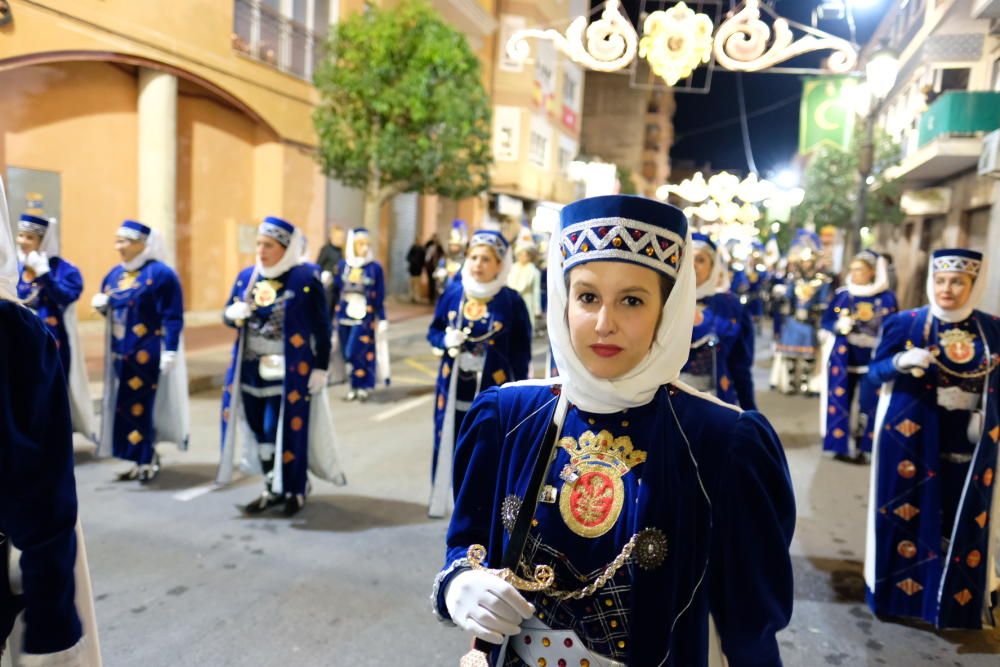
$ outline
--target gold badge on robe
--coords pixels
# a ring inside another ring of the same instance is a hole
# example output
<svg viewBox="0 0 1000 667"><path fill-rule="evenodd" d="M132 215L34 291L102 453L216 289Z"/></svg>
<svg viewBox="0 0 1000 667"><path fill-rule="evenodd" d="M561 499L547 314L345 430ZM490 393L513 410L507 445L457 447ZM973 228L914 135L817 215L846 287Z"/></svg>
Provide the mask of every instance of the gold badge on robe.
<svg viewBox="0 0 1000 667"><path fill-rule="evenodd" d="M945 355L951 361L958 364L964 364L970 362L974 358L975 352L975 335L962 329L954 328L946 331L940 334L939 339Z"/></svg>
<svg viewBox="0 0 1000 667"><path fill-rule="evenodd" d="M573 472L565 481L560 492L560 512L567 526L574 533L583 537L596 538L608 532L619 518L625 499L625 493L622 478L633 468L646 460L646 452L634 448L628 435L616 438L610 432L603 430L596 435L590 431L583 432L578 441L571 437L561 438L559 445L571 456L569 466Z"/></svg>
<svg viewBox="0 0 1000 667"><path fill-rule="evenodd" d="M126 291L131 289L134 287L139 274L139 271L125 271L119 277L117 287L117 291Z"/></svg>
<svg viewBox="0 0 1000 667"><path fill-rule="evenodd" d="M254 303L259 307L267 307L273 305L277 298L277 291L281 285L271 280L263 280L256 283L252 292Z"/></svg>
<svg viewBox="0 0 1000 667"><path fill-rule="evenodd" d="M348 277L348 281L354 283L358 283L362 282L363 278L363 267L352 267L349 272Z"/></svg>
<svg viewBox="0 0 1000 667"><path fill-rule="evenodd" d="M488 316L488 309L487 305L489 300L478 299L470 297L467 298L463 307L463 317L467 320L472 322L484 319Z"/></svg>
<svg viewBox="0 0 1000 667"><path fill-rule="evenodd" d="M868 322L874 319L875 315L873 303L863 301L855 304L855 319L862 322Z"/></svg>

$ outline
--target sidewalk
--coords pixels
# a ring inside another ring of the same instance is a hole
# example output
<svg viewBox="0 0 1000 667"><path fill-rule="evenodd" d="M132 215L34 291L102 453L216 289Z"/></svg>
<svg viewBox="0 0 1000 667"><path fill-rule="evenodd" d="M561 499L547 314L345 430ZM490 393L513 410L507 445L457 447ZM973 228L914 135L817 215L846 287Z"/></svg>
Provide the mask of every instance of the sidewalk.
<svg viewBox="0 0 1000 667"><path fill-rule="evenodd" d="M221 313L216 311L202 312L185 312L184 340L189 377L189 392L193 394L222 386L224 375L229 363L234 337L234 330L221 323ZM103 394L103 372L105 337L104 319L81 322L79 326L81 341L85 355L91 394L96 399ZM390 298L386 304L386 313L391 326L433 313L433 306L425 304L415 304Z"/></svg>

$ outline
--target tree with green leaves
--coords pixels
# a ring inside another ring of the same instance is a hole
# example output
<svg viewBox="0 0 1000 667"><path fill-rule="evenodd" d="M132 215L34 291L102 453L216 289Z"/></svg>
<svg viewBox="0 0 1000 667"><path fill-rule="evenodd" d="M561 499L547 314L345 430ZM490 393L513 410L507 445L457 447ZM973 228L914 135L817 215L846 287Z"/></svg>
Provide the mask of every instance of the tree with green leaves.
<svg viewBox="0 0 1000 667"><path fill-rule="evenodd" d="M811 156L804 175L805 196L803 202L793 210L790 221L797 228L811 221L818 228L827 225L834 225L851 233L853 212L856 206L859 174L858 157L862 140L860 128L853 136L847 151L826 145L819 147ZM870 227L880 223L898 224L904 217L899 205L903 185L897 180L889 180L887 169L898 162L900 154L899 145L882 129L876 131L874 142L873 180L868 189L866 224Z"/></svg>
<svg viewBox="0 0 1000 667"><path fill-rule="evenodd" d="M403 192L418 192L459 199L479 194L488 188L490 163L490 101L482 82L479 61L463 36L420 0L407 0L391 11L370 6L334 27L325 46L325 56L314 77L321 99L313 117L319 140L319 160L326 175L365 192L364 227L376 231L382 203Z"/></svg>

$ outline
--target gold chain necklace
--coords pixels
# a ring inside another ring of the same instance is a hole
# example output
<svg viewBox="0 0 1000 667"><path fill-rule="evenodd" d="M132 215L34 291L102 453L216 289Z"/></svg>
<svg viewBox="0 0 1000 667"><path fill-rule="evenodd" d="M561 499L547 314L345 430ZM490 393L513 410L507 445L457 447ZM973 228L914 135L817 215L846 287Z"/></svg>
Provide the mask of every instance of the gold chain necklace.
<svg viewBox="0 0 1000 667"><path fill-rule="evenodd" d="M966 372L957 371L949 368L935 357L934 362L940 371L950 376L962 379L976 379L984 377L993 372L1000 364L1000 360L995 356L982 367L978 370Z"/></svg>
<svg viewBox="0 0 1000 667"><path fill-rule="evenodd" d="M580 600L591 596L613 578L618 571L627 562L635 547L639 534L632 535L632 537L619 554L593 582L582 588L572 591L560 591L550 587L541 591L546 595L560 601L571 599Z"/></svg>

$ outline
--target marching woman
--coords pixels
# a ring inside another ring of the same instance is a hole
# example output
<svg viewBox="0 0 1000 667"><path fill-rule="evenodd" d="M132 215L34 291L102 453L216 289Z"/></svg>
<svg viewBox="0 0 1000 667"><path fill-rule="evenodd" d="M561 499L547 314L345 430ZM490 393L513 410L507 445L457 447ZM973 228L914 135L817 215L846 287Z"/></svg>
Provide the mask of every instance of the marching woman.
<svg viewBox="0 0 1000 667"><path fill-rule="evenodd" d="M982 297L986 281L986 266L982 253L965 249L941 249L933 252L927 282L928 306L898 313L887 320L869 368L869 377L882 385L877 412L869 505L865 573L869 606L878 615L917 617L939 628L979 628L997 623L996 591L1000 588L1000 525L995 487L1000 435L1000 407L997 402L1000 379L1000 318L975 309Z"/></svg>
<svg viewBox="0 0 1000 667"><path fill-rule="evenodd" d="M248 474L263 474L265 487L261 495L242 508L246 514L257 514L279 505L284 516L293 516L304 507L308 490L308 472L339 485L347 483L336 459L332 420L325 390L331 346L330 319L318 266L307 263L302 256L305 244L301 232L285 220L268 216L258 228L256 265L243 269L235 280L223 318L226 324L239 330L222 397L222 451L217 483L224 484L231 481L240 440L243 444L240 466Z"/></svg>
<svg viewBox="0 0 1000 667"><path fill-rule="evenodd" d="M531 355L532 331L528 311L521 297L506 285L511 263L509 244L498 231L480 230L473 234L459 280L453 281L439 300L427 336L432 347L443 352L437 380L434 419L434 448L432 464L432 489L428 512L431 517L444 517L451 494L451 474L456 435L475 396L489 387L527 378Z"/></svg>
<svg viewBox="0 0 1000 667"><path fill-rule="evenodd" d="M350 387L345 400L366 401L375 387L389 384L388 344L385 338L388 325L384 310L385 284L381 265L373 259L368 229L359 228L351 231L348 235L345 259L341 260L334 278L335 291L340 295L335 314L339 347L349 376Z"/></svg>
<svg viewBox="0 0 1000 667"><path fill-rule="evenodd" d="M57 341L46 332L46 325L28 309L17 303L18 259L9 226L3 184L0 180L0 411L4 416L0 424L0 655L8 654L16 665L100 666L83 545L77 522L77 500L74 474L71 414Z"/></svg>
<svg viewBox="0 0 1000 667"><path fill-rule="evenodd" d="M696 390L712 392L723 401L749 410L756 409L752 374L755 334L754 325L748 309L740 303L738 298L724 288L727 269L724 261L718 255L716 246L705 234L693 233L691 246L696 283L697 308L689 357L682 370L680 379Z"/></svg>
<svg viewBox="0 0 1000 667"><path fill-rule="evenodd" d="M77 267L60 256L58 231L56 219L48 219L23 213L19 221L17 238L19 263L22 268L17 287L17 294L22 303L37 313L55 339L70 392L70 401L74 430L92 441L96 441L93 404L90 397L84 355L77 328L76 303L83 291L83 279Z"/></svg>
<svg viewBox="0 0 1000 667"><path fill-rule="evenodd" d="M615 195L581 200L564 208L550 254L548 327L561 376L552 380L524 382L486 391L477 398L461 429L454 467L455 509L447 535L446 562L433 587L432 602L439 617L475 635L477 651L464 664L533 667L537 665L652 666L781 665L775 633L788 623L792 602L792 570L788 551L795 520L794 498L782 447L768 421L756 411L745 412L676 382L689 350L675 341L690 340L695 312L695 280L687 221L677 208L646 199Z"/></svg>
<svg viewBox="0 0 1000 667"><path fill-rule="evenodd" d="M115 246L123 260L103 280L101 290L92 300L92 307L106 317L105 378L99 455L110 455L133 462L135 466L118 476L121 481L138 479L142 484L154 480L160 469L160 460L154 445L161 441L175 442L183 451L187 448L189 431L188 381L182 341L183 319L183 299L178 275L164 261L165 254L161 234L141 223L126 219L118 230Z"/></svg>
<svg viewBox="0 0 1000 667"><path fill-rule="evenodd" d="M871 453L877 386L867 379L869 364L884 320L898 310L895 294L889 290L886 261L871 250L863 250L851 261L846 286L838 289L822 318L819 335L826 372L821 392L821 433L824 437L823 448L840 460L861 461ZM857 427L852 429L850 419L855 395L858 395Z"/></svg>

